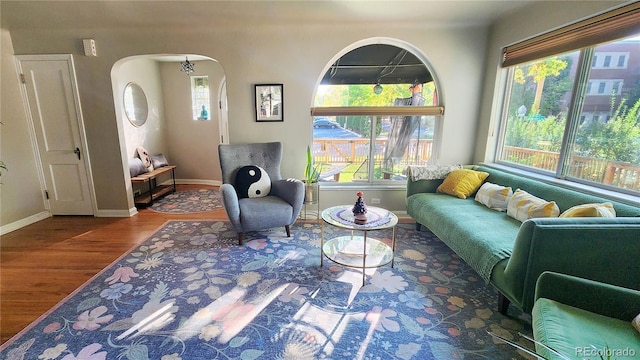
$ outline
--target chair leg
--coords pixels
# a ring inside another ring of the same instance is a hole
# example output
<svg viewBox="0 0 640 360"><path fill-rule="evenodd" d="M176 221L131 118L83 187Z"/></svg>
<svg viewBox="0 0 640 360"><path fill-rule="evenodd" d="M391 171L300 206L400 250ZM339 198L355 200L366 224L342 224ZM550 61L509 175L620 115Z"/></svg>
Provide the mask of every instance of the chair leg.
<svg viewBox="0 0 640 360"><path fill-rule="evenodd" d="M507 315L510 302L506 297L506 296L499 292L498 297L498 308L499 312L503 315Z"/></svg>
<svg viewBox="0 0 640 360"><path fill-rule="evenodd" d="M291 236L290 231L290 226L288 225L286 225L285 228L287 235L287 237L290 237Z"/></svg>
<svg viewBox="0 0 640 360"><path fill-rule="evenodd" d="M243 238L243 234L242 232L238 232L238 237L239 245L242 245Z"/></svg>

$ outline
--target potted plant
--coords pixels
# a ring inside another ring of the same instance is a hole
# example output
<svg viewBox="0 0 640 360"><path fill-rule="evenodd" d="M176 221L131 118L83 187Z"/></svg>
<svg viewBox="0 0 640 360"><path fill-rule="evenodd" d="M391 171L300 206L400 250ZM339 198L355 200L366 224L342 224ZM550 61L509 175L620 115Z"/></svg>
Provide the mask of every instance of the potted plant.
<svg viewBox="0 0 640 360"><path fill-rule="evenodd" d="M307 163L304 174L305 192L305 204L312 204L318 201L318 182L320 171L321 166L317 164L314 164L311 148L309 145L307 148Z"/></svg>

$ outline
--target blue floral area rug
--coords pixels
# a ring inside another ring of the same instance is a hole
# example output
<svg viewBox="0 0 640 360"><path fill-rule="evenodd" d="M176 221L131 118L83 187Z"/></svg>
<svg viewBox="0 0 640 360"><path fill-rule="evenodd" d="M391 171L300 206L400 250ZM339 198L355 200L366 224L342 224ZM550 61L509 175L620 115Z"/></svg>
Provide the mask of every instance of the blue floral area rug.
<svg viewBox="0 0 640 360"><path fill-rule="evenodd" d="M218 189L202 189L198 190L187 190L174 192L154 201L153 205L147 208L157 212L175 214L185 214L205 212L223 208L220 195Z"/></svg>
<svg viewBox="0 0 640 360"><path fill-rule="evenodd" d="M509 345L493 340L488 331L531 347L519 333L531 336L530 325L518 314L508 318L497 312L497 294L479 276L430 232L414 230L414 224L398 224L395 264L366 270L366 284L362 286L362 270L340 266L326 259L320 267L321 224L298 222L292 226L292 236L288 239L283 230L248 233L242 246L237 245L237 238L227 221L169 221L146 240L116 261L19 334L0 347L0 358L8 359L72 360L76 359L183 360L194 359L522 359L522 355ZM350 234L325 225L325 239ZM390 242L391 230L368 233L386 243Z"/></svg>

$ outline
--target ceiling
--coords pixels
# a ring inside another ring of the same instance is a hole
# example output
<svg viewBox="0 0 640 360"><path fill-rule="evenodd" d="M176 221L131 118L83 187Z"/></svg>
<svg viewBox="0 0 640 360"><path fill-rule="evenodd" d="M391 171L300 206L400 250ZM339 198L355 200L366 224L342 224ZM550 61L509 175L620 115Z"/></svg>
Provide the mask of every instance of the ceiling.
<svg viewBox="0 0 640 360"><path fill-rule="evenodd" d="M80 28L113 27L120 28L153 26L162 23L166 28L187 26L191 27L244 26L248 24L268 25L323 24L349 23L354 24L375 22L380 23L416 22L441 26L487 25L500 17L517 11L530 3L543 0L391 0L373 1L353 0L296 0L288 1L256 0L252 1L234 0L215 1L211 0L135 1L109 0L89 1L46 1L1 0L1 26L9 28Z"/></svg>
<svg viewBox="0 0 640 360"><path fill-rule="evenodd" d="M211 0L135 1L109 0L89 1L39 1L1 0L0 5L0 23L4 28L15 29L43 30L68 28L75 29L111 28L118 29L156 27L160 23L166 31L190 28L228 28L252 26L278 26L282 24L288 27L314 25L330 26L337 23L356 25L374 23L380 26L416 23L427 26L487 26L500 17L516 12L532 2L545 0L383 0L379 1L349 0L297 0L287 1L257 0L251 1L233 0L215 1ZM323 84L425 83L431 81L431 76L425 65L411 53L390 45L371 45L356 49L345 55L330 69L322 80ZM181 56L177 58L159 57L157 61L183 61ZM191 61L203 60L193 55L188 55Z"/></svg>

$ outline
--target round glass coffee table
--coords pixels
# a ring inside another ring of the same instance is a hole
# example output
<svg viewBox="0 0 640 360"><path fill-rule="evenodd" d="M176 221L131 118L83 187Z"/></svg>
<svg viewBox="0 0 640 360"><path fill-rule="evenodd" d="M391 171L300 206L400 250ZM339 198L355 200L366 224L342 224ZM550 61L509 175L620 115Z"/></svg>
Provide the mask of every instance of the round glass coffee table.
<svg viewBox="0 0 640 360"><path fill-rule="evenodd" d="M396 227L398 220L397 216L388 210L376 207L367 207L367 222L363 224L356 224L352 210L352 206L345 205L328 208L324 210L321 215L323 221L321 229L321 268L324 256L335 263L349 267L362 269L363 281L363 287L365 283L365 269L383 266L389 263L393 266L396 237ZM334 237L325 241L325 223L342 229L351 230L351 235ZM391 246L379 240L367 236L370 231L384 230L392 228L392 237ZM362 235L355 234L361 231Z"/></svg>

